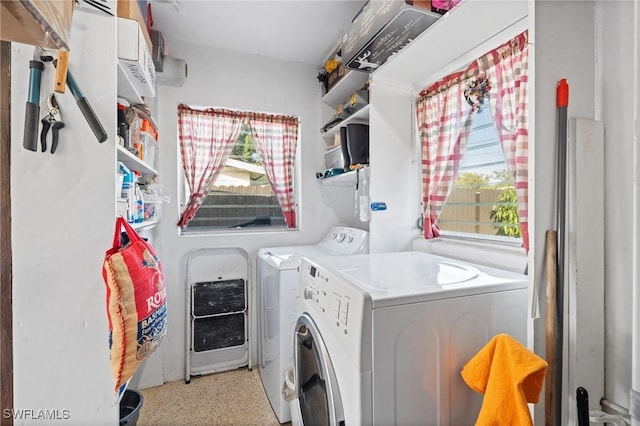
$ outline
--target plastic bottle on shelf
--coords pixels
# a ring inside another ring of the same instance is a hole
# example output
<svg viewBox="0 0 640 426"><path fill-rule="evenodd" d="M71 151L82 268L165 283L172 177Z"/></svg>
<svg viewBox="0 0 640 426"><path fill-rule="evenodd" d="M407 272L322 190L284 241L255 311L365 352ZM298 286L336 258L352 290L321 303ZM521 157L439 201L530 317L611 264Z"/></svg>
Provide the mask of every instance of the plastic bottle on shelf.
<svg viewBox="0 0 640 426"><path fill-rule="evenodd" d="M127 149L131 148L131 134L130 125L127 123L125 115L125 105L118 103L117 107L118 117L118 134L122 141L122 146Z"/></svg>
<svg viewBox="0 0 640 426"><path fill-rule="evenodd" d="M139 186L140 185L136 185L136 214L135 223L139 223L144 221L144 200L142 192Z"/></svg>
<svg viewBox="0 0 640 426"><path fill-rule="evenodd" d="M138 170L134 171L135 176L134 181L134 192L133 196L134 200L134 223L141 223L144 219L144 201L142 192L138 184L138 179L142 176Z"/></svg>
<svg viewBox="0 0 640 426"><path fill-rule="evenodd" d="M127 213L126 218L129 223L133 223L135 220L134 212L135 214L135 191L134 186L136 186L135 181L135 177L134 172L130 170L123 164L119 162L119 167L124 176L123 179L121 191L121 198L127 199Z"/></svg>
<svg viewBox="0 0 640 426"><path fill-rule="evenodd" d="M144 144L142 139L133 144L137 154L137 157L141 160L145 160L145 157Z"/></svg>
<svg viewBox="0 0 640 426"><path fill-rule="evenodd" d="M130 185L130 181L126 178L131 172L122 162L118 162L118 167L119 185L118 190L119 188L119 198L126 199L127 191Z"/></svg>

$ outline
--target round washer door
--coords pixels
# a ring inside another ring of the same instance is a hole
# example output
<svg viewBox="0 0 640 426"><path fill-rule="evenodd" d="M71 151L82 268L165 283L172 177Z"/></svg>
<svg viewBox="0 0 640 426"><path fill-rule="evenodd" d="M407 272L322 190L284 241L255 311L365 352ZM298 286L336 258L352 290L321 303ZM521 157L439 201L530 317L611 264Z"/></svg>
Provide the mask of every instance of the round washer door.
<svg viewBox="0 0 640 426"><path fill-rule="evenodd" d="M302 424L306 426L322 425L335 426L344 425L344 418L342 404L335 374L327 348L317 327L312 318L307 314L303 314L298 319L295 327L294 338L294 354L296 393L298 401L299 415Z"/></svg>

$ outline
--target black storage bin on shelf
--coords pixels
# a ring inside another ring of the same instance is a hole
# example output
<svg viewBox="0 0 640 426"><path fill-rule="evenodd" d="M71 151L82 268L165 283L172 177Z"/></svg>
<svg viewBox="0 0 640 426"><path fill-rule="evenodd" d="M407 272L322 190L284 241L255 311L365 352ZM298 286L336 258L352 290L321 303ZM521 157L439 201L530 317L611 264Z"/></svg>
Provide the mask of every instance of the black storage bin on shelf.
<svg viewBox="0 0 640 426"><path fill-rule="evenodd" d="M136 426L137 422L143 402L143 396L137 391L126 389L120 402L119 407L120 416L119 425L122 426L126 425L129 426Z"/></svg>
<svg viewBox="0 0 640 426"><path fill-rule="evenodd" d="M369 125L365 124L347 124L346 128L348 151L350 159L350 165L354 166L359 164L364 165L369 164Z"/></svg>
<svg viewBox="0 0 640 426"><path fill-rule="evenodd" d="M348 149L347 138L347 128L345 127L341 127L340 130L340 136L341 148L344 161L344 168L347 172L351 163Z"/></svg>

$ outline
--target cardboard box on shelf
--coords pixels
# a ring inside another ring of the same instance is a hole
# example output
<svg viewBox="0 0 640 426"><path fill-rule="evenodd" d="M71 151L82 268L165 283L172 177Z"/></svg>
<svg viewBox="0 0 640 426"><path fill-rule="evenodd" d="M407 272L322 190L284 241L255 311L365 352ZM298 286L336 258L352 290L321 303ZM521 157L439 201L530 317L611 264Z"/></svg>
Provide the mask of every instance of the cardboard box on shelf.
<svg viewBox="0 0 640 426"><path fill-rule="evenodd" d="M156 75L151 54L144 41L142 29L137 21L123 18L118 18L118 59L125 71L133 86L141 96L151 97L155 97L156 81Z"/></svg>
<svg viewBox="0 0 640 426"><path fill-rule="evenodd" d="M149 32L148 31L147 20L145 19L147 11L146 10L142 11L137 0L117 0L117 16L119 17L137 21L141 28L149 52L151 52L153 48Z"/></svg>
<svg viewBox="0 0 640 426"><path fill-rule="evenodd" d="M75 0L46 1L42 0L25 0L21 1L0 1L0 16L1 20L0 31L0 39L5 41L18 42L55 50L69 50L70 33Z"/></svg>

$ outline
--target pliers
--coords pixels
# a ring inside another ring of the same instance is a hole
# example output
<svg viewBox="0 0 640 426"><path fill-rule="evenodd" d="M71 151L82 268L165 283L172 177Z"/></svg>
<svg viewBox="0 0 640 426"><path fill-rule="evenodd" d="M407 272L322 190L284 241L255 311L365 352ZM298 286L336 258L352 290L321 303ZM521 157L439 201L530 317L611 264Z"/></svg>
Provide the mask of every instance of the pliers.
<svg viewBox="0 0 640 426"><path fill-rule="evenodd" d="M46 138L50 127L52 130L52 137L51 154L55 153L58 144L59 136L59 129L65 127L65 124L62 120L60 109L53 93L51 93L47 99L48 114L41 120L42 124L42 129L40 137L42 152L45 152L47 148Z"/></svg>

